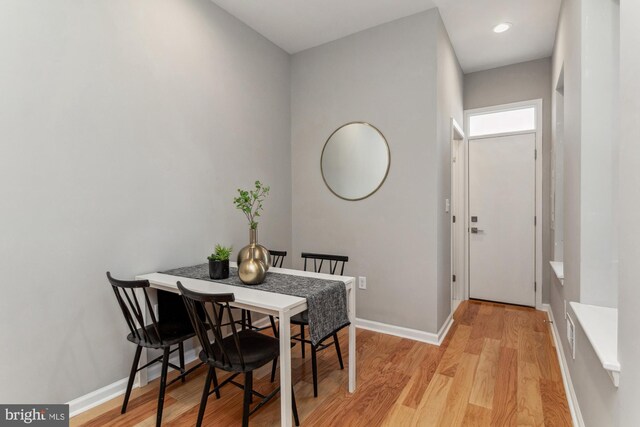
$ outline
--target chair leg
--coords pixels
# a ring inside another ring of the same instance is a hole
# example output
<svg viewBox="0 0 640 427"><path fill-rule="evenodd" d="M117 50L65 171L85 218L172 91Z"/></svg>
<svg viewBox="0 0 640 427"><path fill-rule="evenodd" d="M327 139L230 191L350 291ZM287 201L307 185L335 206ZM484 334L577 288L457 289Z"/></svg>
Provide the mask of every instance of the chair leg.
<svg viewBox="0 0 640 427"><path fill-rule="evenodd" d="M133 384L137 370L142 349L142 346L137 346L129 378L125 395L121 410L121 414L124 414L126 411L131 392Z"/></svg>
<svg viewBox="0 0 640 427"><path fill-rule="evenodd" d="M179 349L179 364L181 371L181 375L182 375L186 372L185 369L185 361L184 350L184 346L183 342L178 343ZM181 381L183 383L185 382L185 378L186 377L182 376Z"/></svg>
<svg viewBox="0 0 640 427"><path fill-rule="evenodd" d="M200 404L196 426L201 427L203 419L209 394L210 386L212 378L212 372L215 376L215 368L212 366L210 366L206 377L201 398Z"/></svg>
<svg viewBox="0 0 640 427"><path fill-rule="evenodd" d="M164 400L166 387L168 366L170 350L168 346L164 349L164 353L162 361L162 366L160 382L160 387L158 400L157 417L156 426L160 427L162 418Z"/></svg>
<svg viewBox="0 0 640 427"><path fill-rule="evenodd" d="M317 367L317 354L316 347L312 345L311 344L312 358L312 375L313 379L314 397L318 397L318 388Z"/></svg>
<svg viewBox="0 0 640 427"><path fill-rule="evenodd" d="M220 395L220 391L218 388L219 386L217 376L215 369L215 368L212 367L212 379L215 390L216 389L215 393L216 395L216 399L220 399L221 393Z"/></svg>
<svg viewBox="0 0 640 427"><path fill-rule="evenodd" d="M301 354L302 358L305 358L305 332L304 325L300 325L300 330L301 330L300 334L301 338Z"/></svg>
<svg viewBox="0 0 640 427"><path fill-rule="evenodd" d="M250 404L252 395L253 379L253 373L254 372L250 371L245 373L244 395L243 408L243 416L242 427L248 427L249 423Z"/></svg>
<svg viewBox="0 0 640 427"><path fill-rule="evenodd" d="M295 398L295 394L293 386L291 387L292 399L292 407L295 424L297 426L299 426L299 419L296 402Z"/></svg>
<svg viewBox="0 0 640 427"><path fill-rule="evenodd" d="M279 334L276 326L275 319L273 316L269 316L271 325L274 335L274 337L278 338L279 336Z"/></svg>
<svg viewBox="0 0 640 427"><path fill-rule="evenodd" d="M338 337L337 333L334 333L333 336L334 341L335 345L336 352L338 357L340 368L340 369L344 369L344 366L341 353Z"/></svg>
<svg viewBox="0 0 640 427"><path fill-rule="evenodd" d="M276 371L277 367L278 358L276 355L276 357L273 361L271 375L271 382L273 383L275 380Z"/></svg>

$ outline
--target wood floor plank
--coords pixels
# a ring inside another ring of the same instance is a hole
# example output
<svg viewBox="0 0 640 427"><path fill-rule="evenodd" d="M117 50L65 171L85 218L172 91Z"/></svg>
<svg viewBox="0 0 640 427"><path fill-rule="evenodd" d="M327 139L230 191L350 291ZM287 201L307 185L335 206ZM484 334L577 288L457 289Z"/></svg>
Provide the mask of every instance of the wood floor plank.
<svg viewBox="0 0 640 427"><path fill-rule="evenodd" d="M481 303L478 313L480 315L491 315L493 311L494 307L494 305L489 303L483 303L482 305Z"/></svg>
<svg viewBox="0 0 640 427"><path fill-rule="evenodd" d="M492 409L494 391L499 363L501 344L501 340L486 339L478 364L470 395L469 402L475 405L483 407L488 409Z"/></svg>
<svg viewBox="0 0 640 427"><path fill-rule="evenodd" d="M407 426L411 425L414 416L416 411L414 408L410 408L401 404L399 404L394 406L392 410L385 419L382 424L383 427L388 427Z"/></svg>
<svg viewBox="0 0 640 427"><path fill-rule="evenodd" d="M540 387L544 417L545 426L553 427L572 426L572 421L564 388L562 381L555 381L544 379L540 379Z"/></svg>
<svg viewBox="0 0 640 427"><path fill-rule="evenodd" d="M423 396L435 373L443 353L439 351L439 349L434 346L420 346L426 350L422 358L416 362L416 371L413 376L414 380L408 386L408 391L403 400L402 404L410 408L416 409L418 406Z"/></svg>
<svg viewBox="0 0 640 427"><path fill-rule="evenodd" d="M518 336L520 328L519 326L520 322L520 317L517 312L514 312L509 310L505 310L504 317L504 323L502 339L502 346L511 348L516 349L518 348Z"/></svg>
<svg viewBox="0 0 640 427"><path fill-rule="evenodd" d="M542 378L553 381L561 381L562 379L555 350L551 344L548 333L540 332L534 332L534 338L536 342L535 349L535 353L537 362L541 377Z"/></svg>
<svg viewBox="0 0 640 427"><path fill-rule="evenodd" d="M292 375L300 419L304 426L344 425L370 427L382 425L395 426L440 426L445 425L486 426L545 425L560 426L570 425L571 418L563 386L560 368L545 314L529 308L474 301L463 301L454 314L455 322L440 347L361 329L357 330L357 357L358 387L355 394L347 393L348 371L339 369L334 348L318 353L319 397L313 398L310 356L302 360L298 346L292 351ZM127 414L120 415L121 396L71 419L71 426L153 426L155 421L158 379L140 389L134 389ZM170 427L189 427L195 425L206 369L200 369L188 377L186 384L176 383L167 389L163 425ZM205 425L230 426L240 424L242 409L242 390L230 385L223 387L221 400L210 395L205 414ZM277 396L251 417L251 426L268 427L280 425L280 400ZM278 380L270 382L271 366L267 365L257 370L254 375L255 390L266 393L278 386ZM345 329L339 333L344 359L347 360L347 334ZM229 374L218 371L219 380L226 378Z"/></svg>
<svg viewBox="0 0 640 427"><path fill-rule="evenodd" d="M446 409L446 403L452 382L452 378L448 376L439 374L435 374L425 393L423 398L415 413L414 418L411 425L415 425L423 427L437 426Z"/></svg>
<svg viewBox="0 0 640 427"><path fill-rule="evenodd" d="M533 317L532 317L534 325L534 332L548 332L548 326L547 322L548 320L547 313L543 311L538 311L536 310Z"/></svg>
<svg viewBox="0 0 640 427"><path fill-rule="evenodd" d="M454 376L457 367L466 346L473 327L462 325L458 325L456 332L444 354L440 362L437 372L443 374L443 375Z"/></svg>
<svg viewBox="0 0 640 427"><path fill-rule="evenodd" d="M461 305L462 310L461 314L458 319L455 320L462 325L470 326L474 324L475 318L480 308L481 304L471 301L464 301Z"/></svg>
<svg viewBox="0 0 640 427"><path fill-rule="evenodd" d="M502 347L500 352L498 373L494 390L494 398L492 406L492 425L509 427L517 425L517 410L518 370L517 372L518 357L517 350L507 347Z"/></svg>
<svg viewBox="0 0 640 427"><path fill-rule="evenodd" d="M416 374L414 375L405 386L402 391L396 402L386 416L382 424L383 427L394 427L398 425L410 425L411 422L415 414L416 410L403 404L403 402L406 398L408 393L413 389L413 385L419 380Z"/></svg>
<svg viewBox="0 0 640 427"><path fill-rule="evenodd" d="M463 420L462 425L466 427L487 427L491 426L491 410L483 407L474 405L472 404L468 404L466 409L465 416Z"/></svg>
<svg viewBox="0 0 640 427"><path fill-rule="evenodd" d="M478 362L480 356L464 353L460 358L460 362L450 387L445 406L445 410L440 419L439 425L444 426L461 426L464 418Z"/></svg>
<svg viewBox="0 0 640 427"><path fill-rule="evenodd" d="M518 364L518 426L544 426L544 421L541 393L539 380L540 376L536 363L524 362Z"/></svg>
<svg viewBox="0 0 640 427"><path fill-rule="evenodd" d="M504 318L505 310L502 308L499 309L495 308L489 317L486 323L487 327L485 331L485 337L488 338L500 340L502 338L504 325Z"/></svg>
<svg viewBox="0 0 640 427"><path fill-rule="evenodd" d="M535 364L537 363L535 349L536 344L534 332L532 329L522 329L518 335L518 353L519 361L521 360L525 362Z"/></svg>
<svg viewBox="0 0 640 427"><path fill-rule="evenodd" d="M485 315L477 314L474 319L471 332L469 339L465 348L465 352L478 355L480 354L484 345L485 334L484 331L487 325L486 324L488 317L489 316Z"/></svg>

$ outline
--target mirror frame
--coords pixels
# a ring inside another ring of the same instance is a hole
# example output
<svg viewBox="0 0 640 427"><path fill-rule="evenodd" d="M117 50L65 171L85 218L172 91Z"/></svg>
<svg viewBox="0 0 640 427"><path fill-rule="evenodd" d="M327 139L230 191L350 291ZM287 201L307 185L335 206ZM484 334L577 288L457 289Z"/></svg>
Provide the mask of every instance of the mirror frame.
<svg viewBox="0 0 640 427"><path fill-rule="evenodd" d="M320 158L320 170L325 186L329 189L332 194L341 199L348 201L357 201L365 199L371 196L379 190L386 180L389 173L391 162L391 154L388 142L385 136L378 128L367 122L359 121L353 121L342 125L333 131L327 139L323 147ZM334 135L340 130L345 127L354 124L359 124L371 127L380 135L386 146L388 157L387 167L384 176L378 186L369 193L362 197L356 198L350 198L344 197L338 194L331 188L327 182L322 165L324 153L328 143Z"/></svg>

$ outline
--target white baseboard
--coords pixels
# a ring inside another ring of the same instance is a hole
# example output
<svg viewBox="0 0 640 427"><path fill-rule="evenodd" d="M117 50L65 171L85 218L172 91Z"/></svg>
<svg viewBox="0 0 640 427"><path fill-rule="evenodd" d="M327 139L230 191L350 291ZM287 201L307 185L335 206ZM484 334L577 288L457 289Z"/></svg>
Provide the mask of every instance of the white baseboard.
<svg viewBox="0 0 640 427"><path fill-rule="evenodd" d="M79 397L67 403L69 405L70 417L73 417L92 408L117 397L125 393L128 378L124 378L94 391Z"/></svg>
<svg viewBox="0 0 640 427"><path fill-rule="evenodd" d="M414 340L438 346L441 344L453 323L453 318L451 314L445 323L437 334L383 323L364 319L356 318L355 325L358 328Z"/></svg>
<svg viewBox="0 0 640 427"><path fill-rule="evenodd" d="M72 400L68 403L71 417L75 416L110 400L125 394L128 378L127 377ZM150 381L159 378L161 370L161 364L157 363L147 368L147 380ZM195 361L200 351L200 347L185 351L185 365ZM270 326L269 316L265 316L263 319L253 322L253 326L262 327ZM177 353L171 357L170 362L177 365L180 362ZM139 384L137 380L134 384L134 388L138 388ZM170 372L173 369L169 368Z"/></svg>
<svg viewBox="0 0 640 427"><path fill-rule="evenodd" d="M79 397L67 403L69 405L70 417L73 417L110 400L119 397L125 393L128 381L127 377L94 391ZM160 376L161 366L158 362L148 368L148 382ZM195 361L201 348L192 349L185 352L185 364ZM171 363L178 364L180 359L176 353L174 356L170 358ZM140 387L137 380L134 384L134 388ZM169 368L170 372L173 369Z"/></svg>
<svg viewBox="0 0 640 427"><path fill-rule="evenodd" d="M558 359L559 359L565 392L574 425L580 427L584 427L585 425L580 409L571 378L566 358L564 352L562 343L560 339L560 335L554 318L552 310L549 304L542 304L542 310L547 312L552 326L553 337L555 344Z"/></svg>
<svg viewBox="0 0 640 427"><path fill-rule="evenodd" d="M438 332L438 344L436 345L440 346L448 334L450 329L454 322L453 315L453 311L446 320Z"/></svg>

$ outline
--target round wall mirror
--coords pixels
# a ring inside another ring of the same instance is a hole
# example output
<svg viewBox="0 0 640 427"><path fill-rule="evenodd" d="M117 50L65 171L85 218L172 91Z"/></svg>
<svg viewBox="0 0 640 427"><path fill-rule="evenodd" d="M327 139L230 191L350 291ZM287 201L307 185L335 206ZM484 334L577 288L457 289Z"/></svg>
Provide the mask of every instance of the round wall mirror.
<svg viewBox="0 0 640 427"><path fill-rule="evenodd" d="M332 133L325 144L321 157L321 171L325 183L332 193L343 199L352 201L364 199L370 196L378 190L386 178L390 167L390 151L386 139L378 129L368 123L358 122L352 122L342 126Z"/></svg>

